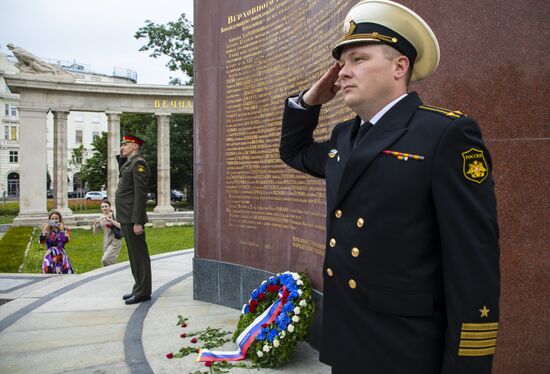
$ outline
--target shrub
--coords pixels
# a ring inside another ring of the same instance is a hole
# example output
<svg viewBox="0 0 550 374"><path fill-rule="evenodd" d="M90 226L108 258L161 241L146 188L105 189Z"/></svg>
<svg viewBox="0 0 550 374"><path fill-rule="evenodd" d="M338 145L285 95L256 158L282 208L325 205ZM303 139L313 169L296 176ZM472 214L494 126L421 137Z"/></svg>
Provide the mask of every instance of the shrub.
<svg viewBox="0 0 550 374"><path fill-rule="evenodd" d="M0 204L0 216L14 216L18 214L19 212L19 202L8 202Z"/></svg>

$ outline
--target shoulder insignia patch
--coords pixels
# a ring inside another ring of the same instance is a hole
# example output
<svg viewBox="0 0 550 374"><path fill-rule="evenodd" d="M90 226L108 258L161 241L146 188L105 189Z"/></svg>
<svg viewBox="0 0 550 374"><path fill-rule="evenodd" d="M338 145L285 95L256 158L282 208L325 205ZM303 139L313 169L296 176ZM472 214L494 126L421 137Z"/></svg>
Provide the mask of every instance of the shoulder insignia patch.
<svg viewBox="0 0 550 374"><path fill-rule="evenodd" d="M466 115L459 111L455 111L443 108L432 106L425 105L421 105L420 104L419 109L435 112L452 118L459 118L464 116Z"/></svg>
<svg viewBox="0 0 550 374"><path fill-rule="evenodd" d="M144 173L145 171L145 169L143 165L139 165L137 168L137 171L140 173Z"/></svg>
<svg viewBox="0 0 550 374"><path fill-rule="evenodd" d="M481 184L487 177L489 173L488 165L484 157L484 151L473 148L465 152L462 152L463 164L463 172L464 176L467 180Z"/></svg>

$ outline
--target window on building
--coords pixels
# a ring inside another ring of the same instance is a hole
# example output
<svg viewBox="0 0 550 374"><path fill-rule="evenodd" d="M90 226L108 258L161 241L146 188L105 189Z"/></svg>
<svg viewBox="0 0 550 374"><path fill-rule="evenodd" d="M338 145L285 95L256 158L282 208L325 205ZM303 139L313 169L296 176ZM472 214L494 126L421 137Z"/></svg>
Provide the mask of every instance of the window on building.
<svg viewBox="0 0 550 374"><path fill-rule="evenodd" d="M18 163L18 151L9 151L9 162L12 163Z"/></svg>
<svg viewBox="0 0 550 374"><path fill-rule="evenodd" d="M83 131L81 130L76 130L75 133L75 142L78 144L82 144L83 140Z"/></svg>
<svg viewBox="0 0 550 374"><path fill-rule="evenodd" d="M9 116L10 112L10 106L9 104L5 104L5 116Z"/></svg>
<svg viewBox="0 0 550 374"><path fill-rule="evenodd" d="M9 135L10 133L9 126L5 126L4 138L5 140L9 140Z"/></svg>
<svg viewBox="0 0 550 374"><path fill-rule="evenodd" d="M7 180L8 184L8 196L15 197L19 196L19 174L15 172L11 172L13 173L8 174Z"/></svg>
<svg viewBox="0 0 550 374"><path fill-rule="evenodd" d="M92 115L92 123L100 123L100 113L96 112L93 112Z"/></svg>
<svg viewBox="0 0 550 374"><path fill-rule="evenodd" d="M9 140L18 140L17 133L18 131L17 126L11 126L10 129L10 136Z"/></svg>
<svg viewBox="0 0 550 374"><path fill-rule="evenodd" d="M100 135L99 131L93 131L93 136L92 134L93 140L94 142Z"/></svg>
<svg viewBox="0 0 550 374"><path fill-rule="evenodd" d="M16 117L17 115L17 107L15 106L11 106L11 115L12 117Z"/></svg>

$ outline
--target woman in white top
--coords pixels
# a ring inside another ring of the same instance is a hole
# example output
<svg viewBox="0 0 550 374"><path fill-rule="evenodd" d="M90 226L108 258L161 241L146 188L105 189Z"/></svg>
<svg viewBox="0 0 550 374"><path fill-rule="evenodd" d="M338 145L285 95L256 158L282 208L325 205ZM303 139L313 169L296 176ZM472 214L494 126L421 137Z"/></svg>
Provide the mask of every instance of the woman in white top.
<svg viewBox="0 0 550 374"><path fill-rule="evenodd" d="M112 210L110 201L104 200L101 205L102 215L98 218L92 221L92 226L94 234L100 232L98 231L103 230L104 236L103 246L104 252L102 259L103 266L108 266L116 263L121 249L122 243L121 237L122 233L120 224L116 220Z"/></svg>

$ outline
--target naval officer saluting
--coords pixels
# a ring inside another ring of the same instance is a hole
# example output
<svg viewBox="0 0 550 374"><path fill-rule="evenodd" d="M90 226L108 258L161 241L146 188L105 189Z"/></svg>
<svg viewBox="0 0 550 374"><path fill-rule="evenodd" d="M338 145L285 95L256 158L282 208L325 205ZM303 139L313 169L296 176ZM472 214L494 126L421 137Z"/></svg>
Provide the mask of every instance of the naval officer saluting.
<svg viewBox="0 0 550 374"><path fill-rule="evenodd" d="M391 0L362 1L352 7L344 21L344 35L331 52L337 62L308 90L286 100L282 129L280 152L282 160L295 169L326 180L327 215L322 332L320 360L331 366L335 373L411 374L490 373L498 329L499 311L499 260L498 229L491 159L475 121L459 112L425 105L416 92L408 92L409 82L427 78L440 62L438 42L430 27L413 11ZM315 142L313 137L322 105L332 100L338 91L342 91L344 103L357 114L356 119L335 125L328 141Z"/></svg>

